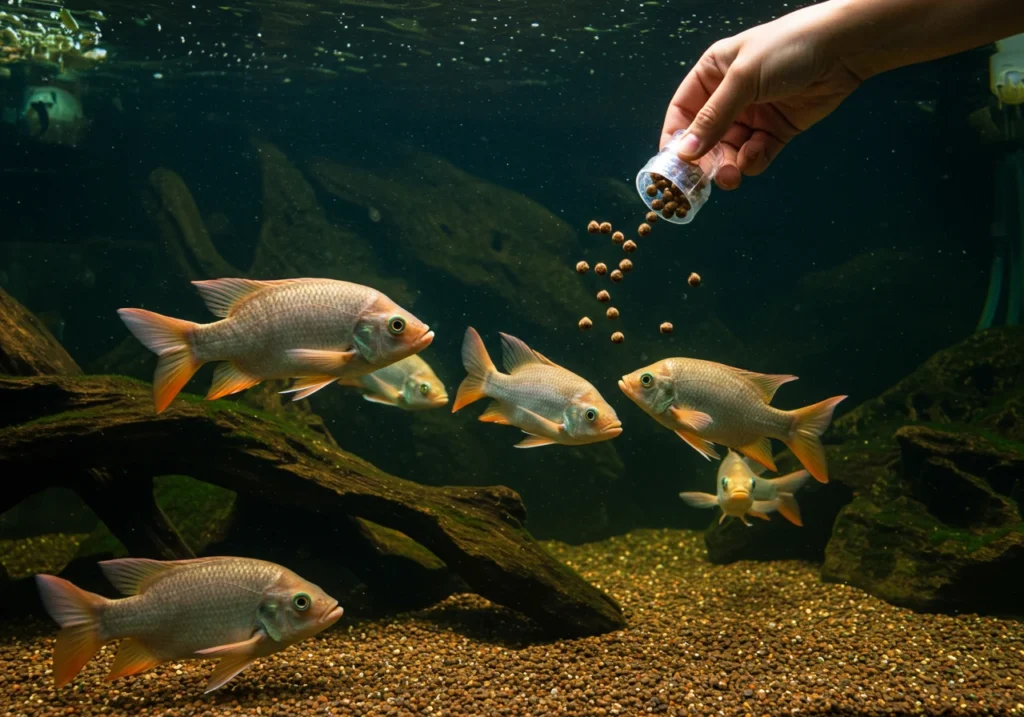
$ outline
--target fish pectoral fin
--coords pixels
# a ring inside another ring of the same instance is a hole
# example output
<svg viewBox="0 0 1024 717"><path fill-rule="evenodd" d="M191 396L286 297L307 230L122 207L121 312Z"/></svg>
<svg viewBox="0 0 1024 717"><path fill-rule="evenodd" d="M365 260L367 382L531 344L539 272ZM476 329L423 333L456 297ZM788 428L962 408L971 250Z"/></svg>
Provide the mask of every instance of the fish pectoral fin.
<svg viewBox="0 0 1024 717"><path fill-rule="evenodd" d="M291 360L302 363L305 367L309 368L311 374L324 375L338 372L345 368L352 360L359 356L359 352L355 348L347 351L335 351L308 349L291 349L286 352Z"/></svg>
<svg viewBox="0 0 1024 717"><path fill-rule="evenodd" d="M292 400L297 401L307 397L328 386L337 380L331 376L311 376L297 379L291 388L284 390L279 393L283 394L294 393Z"/></svg>
<svg viewBox="0 0 1024 717"><path fill-rule="evenodd" d="M768 514L754 508L750 508L747 512L747 516L748 515L759 518L763 520L771 520Z"/></svg>
<svg viewBox="0 0 1024 717"><path fill-rule="evenodd" d="M217 646L196 651L195 655L209 658L224 657L233 654L250 656L258 645L268 638L268 634L260 629L258 629L253 636L246 640L234 643Z"/></svg>
<svg viewBox="0 0 1024 717"><path fill-rule="evenodd" d="M777 469L773 459L770 438L764 437L746 446L737 446L736 449L748 457L764 466L769 470L776 471Z"/></svg>
<svg viewBox="0 0 1024 717"><path fill-rule="evenodd" d="M364 400L373 403L396 407L398 404L396 400L390 397L382 395L368 393L364 393L362 397Z"/></svg>
<svg viewBox="0 0 1024 717"><path fill-rule="evenodd" d="M535 435L530 435L515 445L516 448L531 448L557 444L553 439L547 437Z"/></svg>
<svg viewBox="0 0 1024 717"><path fill-rule="evenodd" d="M501 403L497 401L493 401L488 407L480 416L478 420L482 422L488 422L503 425L512 425L505 414Z"/></svg>
<svg viewBox="0 0 1024 717"><path fill-rule="evenodd" d="M719 459L720 457L714 448L712 443L701 438L681 430L676 430L676 434L707 459Z"/></svg>
<svg viewBox="0 0 1024 717"><path fill-rule="evenodd" d="M679 497L689 505L696 508L712 508L718 505L718 501L716 495L698 492L680 492Z"/></svg>
<svg viewBox="0 0 1024 717"><path fill-rule="evenodd" d="M711 424L713 419L709 414L699 411L672 406L668 410L671 415L690 432L698 432L705 429Z"/></svg>
<svg viewBox="0 0 1024 717"><path fill-rule="evenodd" d="M222 362L216 366L213 382L206 397L209 400L215 400L224 396L245 390L259 383L263 379L247 374L232 362Z"/></svg>
<svg viewBox="0 0 1024 717"><path fill-rule="evenodd" d="M718 522L719 525L723 524L728 515L727 513L723 512L720 517L719 521Z"/></svg>
<svg viewBox="0 0 1024 717"><path fill-rule="evenodd" d="M563 435L566 430L565 423L557 423L521 406L515 408L521 423L515 424L525 432L531 434L552 436L551 437Z"/></svg>
<svg viewBox="0 0 1024 717"><path fill-rule="evenodd" d="M140 673L160 664L165 661L156 656L141 642L133 637L122 640L110 671L106 677L107 681Z"/></svg>

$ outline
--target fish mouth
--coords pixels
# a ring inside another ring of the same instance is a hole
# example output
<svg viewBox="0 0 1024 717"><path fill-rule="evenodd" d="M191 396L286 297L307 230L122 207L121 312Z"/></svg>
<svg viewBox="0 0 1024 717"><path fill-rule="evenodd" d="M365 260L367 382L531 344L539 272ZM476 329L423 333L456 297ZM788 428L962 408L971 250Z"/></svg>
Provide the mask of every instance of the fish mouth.
<svg viewBox="0 0 1024 717"><path fill-rule="evenodd" d="M623 431L623 429L621 421L616 421L606 426L602 431L602 435L611 438L619 436Z"/></svg>
<svg viewBox="0 0 1024 717"><path fill-rule="evenodd" d="M434 338L434 332L428 328L427 328L422 335L413 341L412 346L415 353L421 351L430 345Z"/></svg>
<svg viewBox="0 0 1024 717"><path fill-rule="evenodd" d="M437 397L431 401L431 406L439 407L447 405L449 401L449 395L445 394Z"/></svg>
<svg viewBox="0 0 1024 717"><path fill-rule="evenodd" d="M625 377L624 377L618 381L618 386L623 393L632 399L633 399L633 393L625 380Z"/></svg>
<svg viewBox="0 0 1024 717"><path fill-rule="evenodd" d="M338 621L343 615L343 609L339 604L337 600L334 600L332 604L326 609L319 619L320 625L328 626Z"/></svg>
<svg viewBox="0 0 1024 717"><path fill-rule="evenodd" d="M742 491L733 491L728 497L728 501L731 503L739 503L748 501L750 498L750 494L746 492Z"/></svg>

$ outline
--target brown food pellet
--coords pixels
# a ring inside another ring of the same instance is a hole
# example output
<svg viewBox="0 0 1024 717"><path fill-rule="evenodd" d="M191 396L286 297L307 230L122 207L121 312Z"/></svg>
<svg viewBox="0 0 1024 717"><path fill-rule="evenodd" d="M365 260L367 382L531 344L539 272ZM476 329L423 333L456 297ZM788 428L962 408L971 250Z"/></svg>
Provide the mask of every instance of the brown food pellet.
<svg viewBox="0 0 1024 717"><path fill-rule="evenodd" d="M689 287L695 288L699 287L702 281L700 275L694 272L689 275L688 280Z"/></svg>
<svg viewBox="0 0 1024 717"><path fill-rule="evenodd" d="M615 269L610 274L610 278L612 281L617 283L623 281L624 275L621 270Z"/></svg>
<svg viewBox="0 0 1024 717"><path fill-rule="evenodd" d="M584 274L588 272L590 268L589 264L585 261L579 261L576 265L576 271L581 274Z"/></svg>
<svg viewBox="0 0 1024 717"><path fill-rule="evenodd" d="M611 335L611 339L612 343L617 344L621 344L624 340L624 333L616 331Z"/></svg>
<svg viewBox="0 0 1024 717"><path fill-rule="evenodd" d="M638 232L639 236L644 237L648 236L652 232L652 227L647 223L641 223L638 228Z"/></svg>
<svg viewBox="0 0 1024 717"><path fill-rule="evenodd" d="M688 211L681 206L676 208L675 212L675 216L679 218L685 218L688 213Z"/></svg>
<svg viewBox="0 0 1024 717"><path fill-rule="evenodd" d="M592 219L587 225L587 229L588 233L593 234L597 234L600 230L600 226L598 222Z"/></svg>
<svg viewBox="0 0 1024 717"><path fill-rule="evenodd" d="M674 214L674 210L671 210L667 208L663 208L661 213L663 217L667 219L672 217Z"/></svg>
<svg viewBox="0 0 1024 717"><path fill-rule="evenodd" d="M653 211L646 213L645 220L647 224L653 224L657 222L659 218L657 213Z"/></svg>
<svg viewBox="0 0 1024 717"><path fill-rule="evenodd" d="M620 231L615 231L612 236L612 241L617 244L621 244L624 240L624 234Z"/></svg>
<svg viewBox="0 0 1024 717"><path fill-rule="evenodd" d="M599 226L600 232L604 234L610 234L612 231L612 224L609 222L602 222Z"/></svg>
<svg viewBox="0 0 1024 717"><path fill-rule="evenodd" d="M664 206L664 201L660 199L656 199L651 202L651 208L656 211L660 211Z"/></svg>
<svg viewBox="0 0 1024 717"><path fill-rule="evenodd" d="M594 268L596 274L601 275L605 275L607 271L607 266L603 263L597 263Z"/></svg>
<svg viewBox="0 0 1024 717"><path fill-rule="evenodd" d="M596 297L598 301L602 302L606 302L610 301L610 293L606 290L602 290L597 293Z"/></svg>
<svg viewBox="0 0 1024 717"><path fill-rule="evenodd" d="M593 324L592 320L588 317L584 316L579 320L578 324L580 331L586 331L592 328Z"/></svg>
<svg viewBox="0 0 1024 717"><path fill-rule="evenodd" d="M651 179L656 183L661 181L665 178L663 176L657 173L651 173Z"/></svg>
<svg viewBox="0 0 1024 717"><path fill-rule="evenodd" d="M658 190L654 184L651 184L646 187L645 191L648 197L656 197Z"/></svg>
<svg viewBox="0 0 1024 717"><path fill-rule="evenodd" d="M685 196L679 197L679 203L680 207L688 210L692 207L689 201Z"/></svg>
<svg viewBox="0 0 1024 717"><path fill-rule="evenodd" d="M619 318L619 312L617 308L613 307L609 307L606 311L606 318L613 320Z"/></svg>
<svg viewBox="0 0 1024 717"><path fill-rule="evenodd" d="M663 208L665 212L674 213L677 207L678 207L678 203L674 201L670 201L665 204Z"/></svg>
<svg viewBox="0 0 1024 717"><path fill-rule="evenodd" d="M663 191L670 187L670 181L663 179L661 179L656 182L656 186L657 190Z"/></svg>
<svg viewBox="0 0 1024 717"><path fill-rule="evenodd" d="M632 240L627 240L622 247L625 252L630 253L634 252L637 247L636 243Z"/></svg>
<svg viewBox="0 0 1024 717"><path fill-rule="evenodd" d="M623 272L627 273L633 270L633 262L627 258L628 259L622 259L619 264L619 269Z"/></svg>
<svg viewBox="0 0 1024 717"><path fill-rule="evenodd" d="M673 331L673 327L672 323L668 322L663 322L659 328L661 334L668 334Z"/></svg>

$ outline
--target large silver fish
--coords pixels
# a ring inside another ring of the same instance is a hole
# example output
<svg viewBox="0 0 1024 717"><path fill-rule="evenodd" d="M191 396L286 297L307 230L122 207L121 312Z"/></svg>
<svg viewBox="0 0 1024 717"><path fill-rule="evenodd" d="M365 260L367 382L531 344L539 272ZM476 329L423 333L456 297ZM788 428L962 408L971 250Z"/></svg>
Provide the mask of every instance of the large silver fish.
<svg viewBox="0 0 1024 717"><path fill-rule="evenodd" d="M268 379L301 378L291 387L297 401L341 378L363 375L412 355L430 344L434 335L425 324L382 293L363 285L327 279L290 279L271 281L229 278L194 282L211 312L222 319L207 325L176 319L140 309L127 308L117 311L131 332L159 357L153 383L156 412L162 412L203 363L219 361L207 399L212 400L240 391Z"/></svg>
<svg viewBox="0 0 1024 717"><path fill-rule="evenodd" d="M48 575L36 575L42 600L51 617L61 626L54 652L54 677L57 688L69 683L103 645L114 640L122 640L108 679L136 674L168 661L192 658L220 658L205 691L217 689L262 656L273 654L334 624L344 613L338 602L314 584L278 564L252 559L228 557L212 557L178 561L123 559L100 562L101 569L118 590L129 597L111 600L83 590L63 579Z"/></svg>
<svg viewBox="0 0 1024 717"><path fill-rule="evenodd" d="M594 386L579 376L556 364L515 337L502 333L503 361L507 374L500 373L491 360L478 333L471 326L465 333L461 357L468 374L458 389L452 412L485 397L493 398L492 403L480 417L481 421L516 426L529 435L515 447L528 448L555 444L582 445L611 439L621 434L622 426L614 410L603 398Z"/></svg>
<svg viewBox="0 0 1024 717"><path fill-rule="evenodd" d="M782 440L814 478L827 483L828 475L825 453L820 438L829 426L835 407L847 396L838 396L795 410L781 410L769 405L777 389L785 383L796 380L797 376L760 374L709 361L686 358L667 358L623 376L619 383L620 389L647 413L664 426L675 432L692 447L707 458L719 458L712 445L718 443L739 451L775 471L770 438Z"/></svg>

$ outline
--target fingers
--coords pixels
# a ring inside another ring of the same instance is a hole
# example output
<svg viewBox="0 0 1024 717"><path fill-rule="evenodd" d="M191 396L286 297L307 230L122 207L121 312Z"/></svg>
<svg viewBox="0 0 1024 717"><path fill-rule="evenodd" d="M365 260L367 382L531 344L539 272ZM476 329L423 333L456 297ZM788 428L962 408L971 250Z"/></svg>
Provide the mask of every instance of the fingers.
<svg viewBox="0 0 1024 717"><path fill-rule="evenodd" d="M756 176L765 171L785 146L785 142L773 135L761 130L755 130L751 134L749 139L742 144L736 157L736 163L739 171L748 176Z"/></svg>
<svg viewBox="0 0 1024 717"><path fill-rule="evenodd" d="M732 65L702 107L697 112L679 146L679 157L688 160L695 160L704 154L724 137L737 118L756 98L756 89L746 76Z"/></svg>

